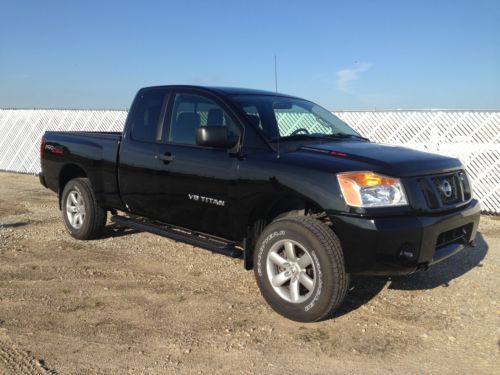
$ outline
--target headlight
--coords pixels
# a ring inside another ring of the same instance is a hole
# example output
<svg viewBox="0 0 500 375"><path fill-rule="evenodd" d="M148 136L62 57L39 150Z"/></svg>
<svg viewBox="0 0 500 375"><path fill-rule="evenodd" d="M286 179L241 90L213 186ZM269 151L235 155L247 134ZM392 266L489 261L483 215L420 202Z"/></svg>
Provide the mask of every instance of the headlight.
<svg viewBox="0 0 500 375"><path fill-rule="evenodd" d="M337 174L337 177L344 199L349 206L360 207L373 207L402 206L408 204L403 187L401 183L400 179L390 177L377 174L373 172L346 172Z"/></svg>

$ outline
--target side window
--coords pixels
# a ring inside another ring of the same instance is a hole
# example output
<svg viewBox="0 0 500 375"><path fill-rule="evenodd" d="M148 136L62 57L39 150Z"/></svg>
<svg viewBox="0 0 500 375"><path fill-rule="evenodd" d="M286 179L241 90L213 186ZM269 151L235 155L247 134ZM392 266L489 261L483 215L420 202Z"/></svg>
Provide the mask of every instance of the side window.
<svg viewBox="0 0 500 375"><path fill-rule="evenodd" d="M246 113L247 117L251 122L253 125L258 126L262 130L262 126L260 116L257 107L254 105L243 106L243 111Z"/></svg>
<svg viewBox="0 0 500 375"><path fill-rule="evenodd" d="M161 133L161 129L159 129L160 118L166 99L166 93L162 90L153 90L144 92L139 99L133 115L131 135L132 139L144 142L155 142L159 140Z"/></svg>
<svg viewBox="0 0 500 375"><path fill-rule="evenodd" d="M170 125L169 142L193 145L196 145L196 133L198 128L202 126L226 126L231 134L236 136L240 134L239 128L232 120L228 114L216 103L210 99L199 95L189 94L177 94L175 98Z"/></svg>

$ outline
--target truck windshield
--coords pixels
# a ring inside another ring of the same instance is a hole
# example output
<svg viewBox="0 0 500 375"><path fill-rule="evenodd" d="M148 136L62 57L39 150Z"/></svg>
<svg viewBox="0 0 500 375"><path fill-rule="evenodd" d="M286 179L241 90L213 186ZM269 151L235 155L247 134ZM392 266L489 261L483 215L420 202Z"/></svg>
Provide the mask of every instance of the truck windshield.
<svg viewBox="0 0 500 375"><path fill-rule="evenodd" d="M297 139L316 137L337 137L341 138L350 137L362 138L358 133L351 128L344 122L327 110L316 104L305 100L293 98L268 95L238 95L233 97L234 102L240 107L250 121L261 130L269 141L273 142L278 140Z"/></svg>

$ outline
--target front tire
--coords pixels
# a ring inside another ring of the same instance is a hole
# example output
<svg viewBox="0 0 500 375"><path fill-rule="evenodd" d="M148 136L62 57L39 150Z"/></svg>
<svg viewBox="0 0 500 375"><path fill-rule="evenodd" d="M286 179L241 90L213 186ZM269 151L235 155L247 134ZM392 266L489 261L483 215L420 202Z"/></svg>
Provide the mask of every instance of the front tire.
<svg viewBox="0 0 500 375"><path fill-rule="evenodd" d="M349 276L345 270L344 259L340 242L334 232L325 224L311 217L301 216L292 216L276 220L266 227L258 239L254 254L254 271L258 285L264 298L275 311L292 320L303 322L313 322L325 319L329 316L342 304L347 292L349 281Z"/></svg>
<svg viewBox="0 0 500 375"><path fill-rule="evenodd" d="M62 196L62 209L65 225L70 234L75 238L82 240L93 239L101 235L106 223L107 216L107 212L104 208L100 207L97 201L89 179L87 178L76 178L68 182L64 188Z"/></svg>

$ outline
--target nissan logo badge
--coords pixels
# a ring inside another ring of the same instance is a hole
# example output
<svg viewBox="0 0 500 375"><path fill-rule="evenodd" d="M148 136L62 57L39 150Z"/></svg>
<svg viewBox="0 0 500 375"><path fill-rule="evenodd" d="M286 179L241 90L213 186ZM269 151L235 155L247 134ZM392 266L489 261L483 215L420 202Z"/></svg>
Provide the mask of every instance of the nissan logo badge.
<svg viewBox="0 0 500 375"><path fill-rule="evenodd" d="M450 198L452 195L452 187L449 181L447 180L443 180L439 188L441 188L440 189L446 198Z"/></svg>

